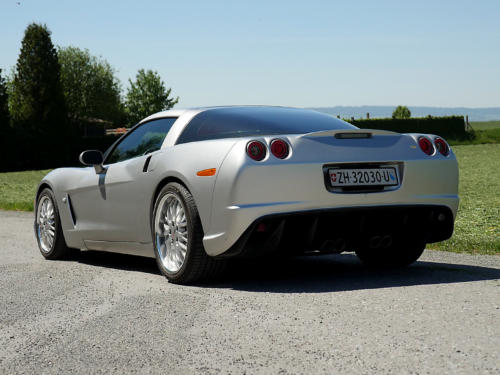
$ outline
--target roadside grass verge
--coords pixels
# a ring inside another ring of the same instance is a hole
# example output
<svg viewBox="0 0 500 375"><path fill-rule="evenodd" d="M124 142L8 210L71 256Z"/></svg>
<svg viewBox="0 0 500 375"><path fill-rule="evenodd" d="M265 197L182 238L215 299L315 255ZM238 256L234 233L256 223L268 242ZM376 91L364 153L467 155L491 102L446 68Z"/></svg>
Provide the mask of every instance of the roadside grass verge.
<svg viewBox="0 0 500 375"><path fill-rule="evenodd" d="M440 243L429 244L428 248L441 250L482 254L500 254L500 172L498 164L500 160L500 144L484 144L480 145L464 145L452 146L457 156L460 170L460 181L459 192L461 200L455 228L455 233L451 239ZM34 171L0 173L0 209L29 211L33 210L33 201L36 188L42 177L50 170Z"/></svg>
<svg viewBox="0 0 500 375"><path fill-rule="evenodd" d="M36 189L41 179L51 170L41 170L37 171L12 172L4 173L0 173L0 209L8 210L31 211L34 209L33 205Z"/></svg>
<svg viewBox="0 0 500 375"><path fill-rule="evenodd" d="M428 245L428 248L450 251L484 254L500 254L500 172L498 164L500 160L500 144L486 144L484 145L472 145L454 146L453 150L458 158L460 172L459 185L460 204L453 237L446 241Z"/></svg>

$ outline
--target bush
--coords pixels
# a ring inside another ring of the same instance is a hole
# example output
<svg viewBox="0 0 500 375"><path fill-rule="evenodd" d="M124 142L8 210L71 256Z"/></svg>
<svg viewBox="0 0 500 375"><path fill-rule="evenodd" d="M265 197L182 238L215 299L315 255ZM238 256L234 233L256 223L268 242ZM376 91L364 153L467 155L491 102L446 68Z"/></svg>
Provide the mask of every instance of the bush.
<svg viewBox="0 0 500 375"><path fill-rule="evenodd" d="M411 112L408 107L399 105L393 112L392 114L392 118L395 119L407 119L411 117Z"/></svg>
<svg viewBox="0 0 500 375"><path fill-rule="evenodd" d="M425 118L419 118L397 119L390 118L374 119L347 119L346 121L360 128L367 129L376 129L393 131L401 133L424 133L435 134L450 139L455 139L462 140L474 138L474 132L466 132L465 128L463 116L433 117L430 116Z"/></svg>

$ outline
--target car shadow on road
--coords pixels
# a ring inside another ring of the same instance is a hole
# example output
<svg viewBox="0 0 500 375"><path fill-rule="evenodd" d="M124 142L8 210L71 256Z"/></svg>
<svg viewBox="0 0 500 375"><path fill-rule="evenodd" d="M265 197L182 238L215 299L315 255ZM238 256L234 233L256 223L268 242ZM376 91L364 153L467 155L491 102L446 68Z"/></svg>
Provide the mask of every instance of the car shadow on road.
<svg viewBox="0 0 500 375"><path fill-rule="evenodd" d="M196 284L195 287L212 288L223 288L254 292L291 293L311 293L334 292L421 285L459 283L475 281L500 279L500 269L479 266L425 261L419 261L409 267L398 269L371 269L363 266L355 255L349 254L342 255L314 256L279 259L247 259L230 262L227 269L217 280ZM126 271L141 272L160 275L155 260L150 258L94 251L80 253L77 259L80 263L101 267L112 268Z"/></svg>
<svg viewBox="0 0 500 375"><path fill-rule="evenodd" d="M397 287L421 285L459 283L475 281L500 279L500 269L479 266L422 261L417 262L409 267L397 269L371 269L362 265L355 255L347 254L338 255L311 257L304 257L268 262L260 260L255 260L235 263L219 281L205 286L255 292L290 293L311 293L334 292Z"/></svg>
<svg viewBox="0 0 500 375"><path fill-rule="evenodd" d="M155 259L146 257L121 254L101 251L83 251L70 260L75 260L80 263L98 267L110 268L127 271L131 271L147 273L160 275Z"/></svg>

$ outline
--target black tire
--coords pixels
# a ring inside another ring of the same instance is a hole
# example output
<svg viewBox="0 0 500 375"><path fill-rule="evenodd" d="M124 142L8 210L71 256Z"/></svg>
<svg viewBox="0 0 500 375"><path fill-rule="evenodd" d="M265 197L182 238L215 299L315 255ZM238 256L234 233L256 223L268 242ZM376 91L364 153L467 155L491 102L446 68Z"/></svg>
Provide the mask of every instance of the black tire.
<svg viewBox="0 0 500 375"><path fill-rule="evenodd" d="M35 236L41 253L46 259L53 260L67 258L74 254L74 250L67 247L64 237L61 225L59 212L56 200L53 193L49 188L45 188L39 195L36 202L35 211L35 219L34 224ZM53 205L54 215L54 240L51 245L45 251L42 246L40 233L40 229L38 221L38 213L39 205L44 199L49 199Z"/></svg>
<svg viewBox="0 0 500 375"><path fill-rule="evenodd" d="M422 254L426 246L425 242L419 241L414 241L414 242L403 244L396 244L386 249L374 249L366 247L356 250L356 254L363 264L372 267L405 267L415 262Z"/></svg>
<svg viewBox="0 0 500 375"><path fill-rule="evenodd" d="M160 271L171 283L188 284L199 281L211 279L221 272L226 262L222 260L215 259L207 255L202 242L204 234L197 208L194 199L188 190L182 185L178 183L167 183L161 190L156 198L151 220L152 235L155 253L155 257ZM168 194L173 194L181 201L186 215L188 234L188 241L186 253L183 264L178 271L174 272L169 271L164 265L162 261L158 250L155 229L155 218L162 198Z"/></svg>

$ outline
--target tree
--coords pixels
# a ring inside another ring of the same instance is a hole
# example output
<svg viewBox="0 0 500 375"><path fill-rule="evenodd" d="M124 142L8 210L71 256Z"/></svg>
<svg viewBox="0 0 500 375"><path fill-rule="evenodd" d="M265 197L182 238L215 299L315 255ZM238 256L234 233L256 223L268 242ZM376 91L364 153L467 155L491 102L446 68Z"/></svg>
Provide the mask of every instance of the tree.
<svg viewBox="0 0 500 375"><path fill-rule="evenodd" d="M106 60L91 55L88 50L82 50L78 48L69 46L71 47L60 47L58 50L59 61L61 65L61 81L68 112L71 119L78 120L94 118L119 123L124 120L124 112L120 94L121 89L119 80L115 76L115 71Z"/></svg>
<svg viewBox="0 0 500 375"><path fill-rule="evenodd" d="M11 160L11 147L12 141L11 137L10 120L10 116L8 106L8 93L6 84L4 79L1 74L2 70L0 68L0 154L2 162L0 165L0 171L8 170L10 168Z"/></svg>
<svg viewBox="0 0 500 375"><path fill-rule="evenodd" d="M2 69L0 69L0 131L2 135L5 129L10 126L10 117L8 105L8 96L7 87L4 79L2 76Z"/></svg>
<svg viewBox="0 0 500 375"><path fill-rule="evenodd" d="M129 79L130 86L127 92L125 105L130 124L134 124L146 117L154 113L172 108L179 101L179 97L174 98L170 98L171 88L166 89L164 83L158 73L151 70L144 71L144 69L140 69L137 74L135 83Z"/></svg>
<svg viewBox="0 0 500 375"><path fill-rule="evenodd" d="M60 81L60 67L56 50L51 40L50 32L45 25L33 23L26 28L11 87L9 102L12 124L18 134L22 139L19 145L25 149L17 149L19 154L16 160L23 160L24 167L37 166L53 166L53 162L63 163L65 154L56 153L57 146L67 143L67 116L63 93Z"/></svg>
<svg viewBox="0 0 500 375"><path fill-rule="evenodd" d="M392 114L392 118L397 119L407 119L411 117L411 112L408 107L399 105L393 112Z"/></svg>

